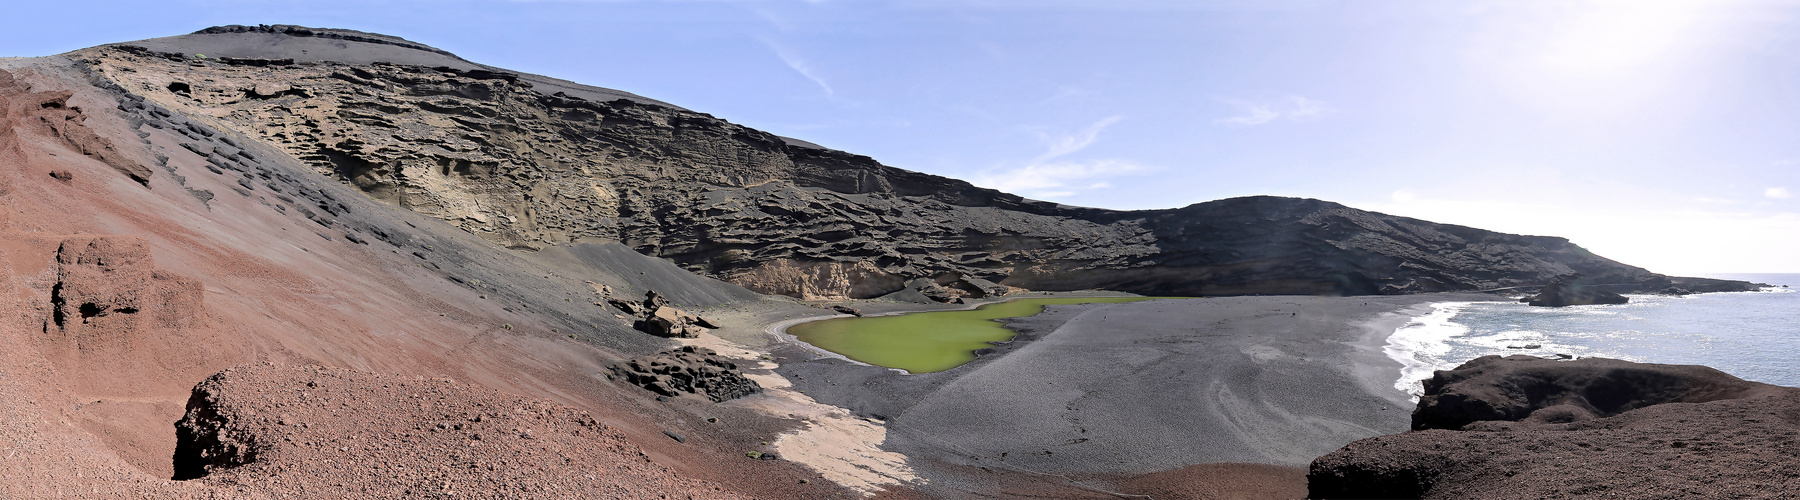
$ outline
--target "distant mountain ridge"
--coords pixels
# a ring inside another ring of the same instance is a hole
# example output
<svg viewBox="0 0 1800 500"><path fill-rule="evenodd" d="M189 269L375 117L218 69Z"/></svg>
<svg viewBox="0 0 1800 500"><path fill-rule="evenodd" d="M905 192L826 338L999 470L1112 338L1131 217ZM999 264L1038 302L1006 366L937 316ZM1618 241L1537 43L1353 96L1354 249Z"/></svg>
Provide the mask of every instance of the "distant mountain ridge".
<svg viewBox="0 0 1800 500"><path fill-rule="evenodd" d="M1115 211L1035 201L956 180L884 166L872 159L762 132L641 96L471 63L442 50L385 35L292 26L225 26L174 37L108 45L72 52L94 75L167 110L254 136L379 200L451 222L496 243L523 250L573 243L613 241L760 292L807 297L874 297L922 286L948 285L952 295L988 293L967 284L987 282L1036 290L1108 289L1153 295L1313 294L1388 294L1537 286L1573 271L1623 291L1755 289L1747 282L1664 276L1597 256L1563 238L1513 235L1363 211L1326 201L1262 196L1226 199L1165 210Z"/></svg>

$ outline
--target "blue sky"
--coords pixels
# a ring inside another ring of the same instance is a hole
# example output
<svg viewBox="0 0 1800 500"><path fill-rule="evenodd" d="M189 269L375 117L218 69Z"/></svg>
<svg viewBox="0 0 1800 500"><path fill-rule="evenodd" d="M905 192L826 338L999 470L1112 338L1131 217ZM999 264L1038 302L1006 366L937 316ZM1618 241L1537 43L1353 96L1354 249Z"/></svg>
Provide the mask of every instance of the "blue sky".
<svg viewBox="0 0 1800 500"><path fill-rule="evenodd" d="M443 48L473 61L639 93L760 129L874 157L884 164L958 178L1040 199L1116 209L1167 208L1232 196L1267 194L1320 198L1375 211L1510 232L1564 236L1605 256L1665 273L1800 272L1800 25L1800 3L1767 1L1468 1L1338 1L1268 2L1000 0L644 1L231 1L104 2L73 0L16 4L0 24L0 56L46 55L102 43L180 34L217 24L295 24L386 33Z"/></svg>

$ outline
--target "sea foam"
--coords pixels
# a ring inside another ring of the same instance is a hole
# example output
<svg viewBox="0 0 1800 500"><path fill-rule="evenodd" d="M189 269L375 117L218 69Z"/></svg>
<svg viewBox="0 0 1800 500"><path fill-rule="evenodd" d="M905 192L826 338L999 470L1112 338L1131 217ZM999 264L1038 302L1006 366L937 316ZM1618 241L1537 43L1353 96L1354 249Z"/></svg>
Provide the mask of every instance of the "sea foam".
<svg viewBox="0 0 1800 500"><path fill-rule="evenodd" d="M1420 381L1429 378L1434 370L1445 370L1480 356L1522 354L1563 359L1603 357L1653 363L1706 365L1748 380L1800 388L1800 335L1794 335L1794 325L1800 324L1800 292L1793 288L1772 287L1753 292L1708 293L1685 296L1629 295L1631 303L1550 308L1530 306L1510 300L1432 303L1430 312L1412 319L1388 338L1383 352L1403 366L1394 387L1417 398L1424 392ZM1753 275L1740 278L1800 286L1800 275Z"/></svg>
<svg viewBox="0 0 1800 500"><path fill-rule="evenodd" d="M1471 328L1451 321L1472 302L1441 302L1431 304L1432 312L1412 319L1388 337L1384 350L1388 356L1402 364L1401 376L1395 384L1396 388L1411 395L1415 402L1423 393L1421 381L1429 378L1434 371L1454 368L1455 364L1446 359L1451 352L1450 339L1467 335Z"/></svg>

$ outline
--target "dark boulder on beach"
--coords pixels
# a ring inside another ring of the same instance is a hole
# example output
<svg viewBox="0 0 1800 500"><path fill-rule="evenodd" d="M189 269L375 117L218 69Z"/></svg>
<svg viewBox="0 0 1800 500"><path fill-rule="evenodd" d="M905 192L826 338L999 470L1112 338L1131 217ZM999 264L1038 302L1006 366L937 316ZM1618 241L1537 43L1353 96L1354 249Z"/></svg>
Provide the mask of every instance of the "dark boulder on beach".
<svg viewBox="0 0 1800 500"><path fill-rule="evenodd" d="M1615 304L1626 304L1629 298L1603 289L1603 285L1578 273L1571 273L1558 276L1545 285L1539 294L1520 300L1532 306L1551 307L1561 307L1573 305Z"/></svg>
<svg viewBox="0 0 1800 500"><path fill-rule="evenodd" d="M1308 476L1310 498L1562 498L1603 496L1611 498L1793 498L1800 492L1800 390L1745 381L1704 366L1646 364L1601 358L1561 361L1525 356L1486 356L1433 376L1414 415L1414 431L1358 441L1312 462Z"/></svg>

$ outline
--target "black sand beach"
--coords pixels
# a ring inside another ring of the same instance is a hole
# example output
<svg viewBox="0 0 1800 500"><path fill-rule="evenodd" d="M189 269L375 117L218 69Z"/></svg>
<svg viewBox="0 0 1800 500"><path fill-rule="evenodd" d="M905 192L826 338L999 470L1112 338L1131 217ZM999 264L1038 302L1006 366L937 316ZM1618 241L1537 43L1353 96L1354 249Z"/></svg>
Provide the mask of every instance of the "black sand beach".
<svg viewBox="0 0 1800 500"><path fill-rule="evenodd" d="M939 373L915 375L828 358L799 361L807 356L799 346L781 350L782 373L813 398L886 422L889 436L883 447L906 454L941 489L981 488L956 479L982 469L1100 479L1149 473L1206 463L1252 463L1299 467L1354 440L1407 430L1412 402L1393 386L1400 366L1381 351L1387 336L1434 301L1491 300L1494 296L1474 294L1430 294L1405 296L1351 297L1264 296L1159 300L1133 303L1051 306L1041 315L1008 322L1021 336L965 366Z"/></svg>

